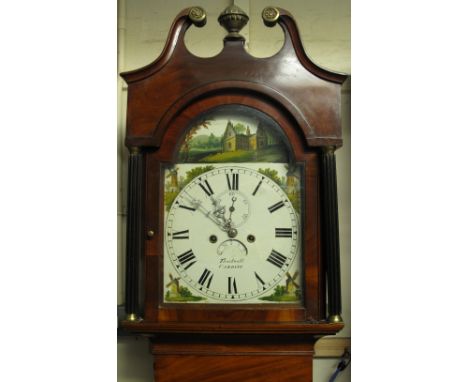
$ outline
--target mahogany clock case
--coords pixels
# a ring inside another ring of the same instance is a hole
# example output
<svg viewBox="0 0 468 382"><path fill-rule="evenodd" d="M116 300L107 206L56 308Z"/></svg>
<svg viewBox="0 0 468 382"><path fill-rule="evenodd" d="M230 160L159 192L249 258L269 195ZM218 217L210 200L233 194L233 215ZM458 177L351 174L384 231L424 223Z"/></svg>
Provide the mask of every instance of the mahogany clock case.
<svg viewBox="0 0 468 382"><path fill-rule="evenodd" d="M172 332L224 332L228 333L273 332L280 330L286 332L328 334L335 333L343 327L342 322L330 322L330 314L340 313L341 306L339 288L339 261L336 247L337 231L329 228L337 225L333 210L336 206L336 184L333 151L341 145L340 95L341 87L347 76L322 69L309 60L300 41L296 24L288 12L278 8L277 22L285 33L285 41L281 50L274 56L260 59L250 56L245 50L243 36L225 38L223 51L215 57L207 58L196 57L186 49L183 38L186 31L193 23L189 16L191 9L186 9L179 14L172 25L167 43L160 57L152 63L140 69L122 74L128 85L128 100L126 144L132 154L130 160L138 164L129 183L129 192L134 194L133 209L129 205L130 238L127 250L127 264L133 261L127 276L127 314L133 318L122 322L123 328L135 332L157 333ZM216 108L227 105L236 105L257 110L272 119L280 126L290 151L291 160L303 167L303 272L302 276L303 296L298 304L285 304L233 305L227 304L173 304L164 302L163 263L163 247L164 207L163 203L164 177L163 169L168 165L176 163L181 141L192 121ZM327 304L327 290L332 302Z"/></svg>
<svg viewBox="0 0 468 382"><path fill-rule="evenodd" d="M223 94L210 95L190 104L170 121L161 140L161 149L146 154L146 196L145 221L148 229L156 231L154 237L146 241L146 275L158 275L148 278L145 290L146 299L145 306L145 320L162 322L167 321L187 322L192 321L229 321L233 322L246 321L268 322L269 321L282 322L319 320L324 317L324 307L320 297L324 287L320 274L320 261L319 250L320 244L318 227L319 211L317 200L318 192L318 161L316 152L305 152L301 143L297 128L277 106L253 94L243 91L234 92L228 88ZM304 242L308 243L304 259L304 283L306 287L303 303L278 307L269 305L248 306L223 304L217 307L204 304L193 304L187 305L164 303L162 297L164 293L162 280L163 258L163 234L155 227L164 227L164 206L163 202L164 174L161 170L165 165L176 162L181 140L185 133L189 122L212 109L223 105L242 105L259 110L268 115L280 125L289 142L295 162L303 163L304 173L304 212L304 226L315 228L305 230Z"/></svg>

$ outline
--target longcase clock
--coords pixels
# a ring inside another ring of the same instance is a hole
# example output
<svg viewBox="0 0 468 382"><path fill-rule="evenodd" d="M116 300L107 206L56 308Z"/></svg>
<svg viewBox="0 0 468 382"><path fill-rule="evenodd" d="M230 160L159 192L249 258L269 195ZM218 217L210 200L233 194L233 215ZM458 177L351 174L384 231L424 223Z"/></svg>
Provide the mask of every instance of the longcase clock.
<svg viewBox="0 0 468 382"><path fill-rule="evenodd" d="M280 25L285 35L284 47L270 58L254 58L246 52L240 31L249 17L236 6L229 6L217 19L227 31L222 52L215 57L202 58L192 55L185 47L184 34L191 25L202 27L206 21L205 11L199 7L183 10L174 21L164 51L158 59L145 67L122 75L128 85L128 102L126 144L130 151L129 164L126 280L126 319L120 324L124 330L149 336L153 356L155 381L311 381L313 348L317 338L342 330L335 161L334 150L342 144L340 120L340 89L347 76L323 70L308 59L301 44L296 25L289 12L269 6L261 13L266 26Z"/></svg>

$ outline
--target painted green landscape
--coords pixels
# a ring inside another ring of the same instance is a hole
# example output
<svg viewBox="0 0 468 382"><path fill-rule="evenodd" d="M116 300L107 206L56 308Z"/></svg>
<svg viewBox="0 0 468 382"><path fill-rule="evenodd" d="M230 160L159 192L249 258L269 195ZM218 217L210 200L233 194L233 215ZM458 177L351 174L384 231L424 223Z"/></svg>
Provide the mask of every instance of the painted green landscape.
<svg viewBox="0 0 468 382"><path fill-rule="evenodd" d="M196 163L200 162L211 163L230 162L234 163L243 162L288 162L288 154L284 144L271 127L259 123L255 126L250 126L240 122L233 122L230 120L221 121L217 120L205 120L198 123L190 129L184 137L179 153L178 159L180 163ZM216 123L216 129L213 127Z"/></svg>
<svg viewBox="0 0 468 382"><path fill-rule="evenodd" d="M171 292L167 290L165 298L167 302L193 302L205 300L205 298L199 296L195 296L190 292L188 288L181 286L178 295L171 294Z"/></svg>
<svg viewBox="0 0 468 382"><path fill-rule="evenodd" d="M278 171L273 169L267 168L259 168L257 171L271 179L281 187L288 197L297 213L300 214L301 193L300 194L299 176L296 170L291 170L288 165L284 167L288 170L286 176L281 176L280 178Z"/></svg>
<svg viewBox="0 0 468 382"><path fill-rule="evenodd" d="M185 173L185 175L179 175L179 170L177 166L173 167L170 169L166 170L166 178L164 198L164 204L168 212L172 205L172 204L179 193L185 186L195 178L200 175L215 168L214 166L209 165L207 166L198 166L193 168Z"/></svg>
<svg viewBox="0 0 468 382"><path fill-rule="evenodd" d="M221 152L211 153L201 159L201 161L209 163L222 162L231 162L235 163L242 162L277 162L286 161L286 156L280 155L277 147L267 147L269 148L259 149L254 151L240 150L233 151L229 152Z"/></svg>
<svg viewBox="0 0 468 382"><path fill-rule="evenodd" d="M301 299L301 292L300 285L296 281L299 275L298 270L292 275L288 272L286 272L286 279L284 285L277 285L275 288L274 293L268 296L261 297L260 299L265 301L286 302L293 302L297 301Z"/></svg>
<svg viewBox="0 0 468 382"><path fill-rule="evenodd" d="M165 170L166 176L164 198L164 204L167 212L169 210L180 191L195 178L204 173L216 168L212 165L194 167L184 173L179 171L179 167L176 165ZM297 213L300 214L301 205L300 178L297 169L292 169L287 165L285 165L286 176L281 176L277 170L268 167L262 168L258 168L257 171L271 179L281 187L288 197Z"/></svg>
<svg viewBox="0 0 468 382"><path fill-rule="evenodd" d="M166 176L164 200L168 211L178 194L192 179L215 168L208 164L223 163L289 163L288 151L283 141L279 136L278 131L279 127L275 127L273 123L265 122L258 119L250 119L246 122L241 122L234 117L219 119L205 119L197 122L188 130L183 139L178 156L178 163L182 164L201 163L184 174L176 165L166 170ZM277 170L266 168L257 170L273 180L284 190L291 201L296 211L300 212L300 185L298 172L286 166L286 176L279 176Z"/></svg>
<svg viewBox="0 0 468 382"><path fill-rule="evenodd" d="M260 297L260 300L268 301L281 302L297 302L301 298L299 289L294 290L293 293L288 293L287 287L278 285L275 289L274 293L268 296Z"/></svg>
<svg viewBox="0 0 468 382"><path fill-rule="evenodd" d="M180 285L180 277L175 277L171 274L169 274L170 281L165 287L170 289L165 293L165 301L172 302L195 302L205 300L205 298L198 296L194 296L188 288Z"/></svg>

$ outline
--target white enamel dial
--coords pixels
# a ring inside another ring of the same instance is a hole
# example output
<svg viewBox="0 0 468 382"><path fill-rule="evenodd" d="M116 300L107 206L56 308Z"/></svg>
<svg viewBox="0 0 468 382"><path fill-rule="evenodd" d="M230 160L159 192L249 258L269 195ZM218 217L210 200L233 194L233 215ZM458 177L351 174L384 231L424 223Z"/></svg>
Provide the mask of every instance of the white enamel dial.
<svg viewBox="0 0 468 382"><path fill-rule="evenodd" d="M292 280L291 273L298 274L297 260L300 250L300 228L297 213L284 190L273 180L252 168L234 165L220 166L193 179L177 194L166 216L165 229L165 261L169 260L176 275L169 274L171 278L168 287L177 281L188 287L193 295L203 296L205 302L235 302L240 303L259 302L258 297L270 294L275 287L289 278L296 286L298 281Z"/></svg>

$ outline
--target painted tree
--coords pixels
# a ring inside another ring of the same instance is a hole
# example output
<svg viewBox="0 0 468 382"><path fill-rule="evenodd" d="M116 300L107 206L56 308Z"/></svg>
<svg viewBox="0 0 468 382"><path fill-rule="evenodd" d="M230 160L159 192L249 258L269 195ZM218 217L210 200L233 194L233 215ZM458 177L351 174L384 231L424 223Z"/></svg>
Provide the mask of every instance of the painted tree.
<svg viewBox="0 0 468 382"><path fill-rule="evenodd" d="M189 159L190 145L190 143L192 139L198 132L201 128L206 128L207 130L210 124L211 124L211 120L206 119L208 120L202 120L198 122L192 127L189 130L185 135L181 147L182 161L186 163Z"/></svg>
<svg viewBox="0 0 468 382"><path fill-rule="evenodd" d="M237 134L244 134L246 132L246 128L242 123L238 123L234 126L234 130L235 130Z"/></svg>
<svg viewBox="0 0 468 382"><path fill-rule="evenodd" d="M207 145L209 148L215 148L219 146L220 146L220 140L216 138L212 132L209 136L208 140Z"/></svg>
<svg viewBox="0 0 468 382"><path fill-rule="evenodd" d="M283 187L281 180L278 175L278 171L273 169L267 168L263 169L262 168L258 169L258 172L264 175L265 175L274 181L281 187Z"/></svg>
<svg viewBox="0 0 468 382"><path fill-rule="evenodd" d="M187 172L186 175L185 183L188 184L191 180L200 175L208 171L210 171L214 169L214 166L209 165L207 166L201 167L196 167Z"/></svg>

